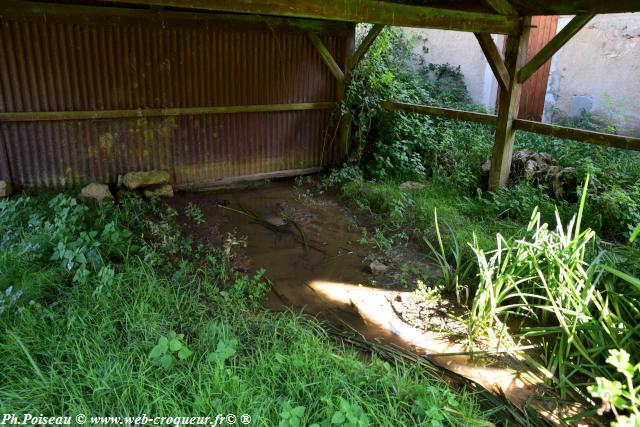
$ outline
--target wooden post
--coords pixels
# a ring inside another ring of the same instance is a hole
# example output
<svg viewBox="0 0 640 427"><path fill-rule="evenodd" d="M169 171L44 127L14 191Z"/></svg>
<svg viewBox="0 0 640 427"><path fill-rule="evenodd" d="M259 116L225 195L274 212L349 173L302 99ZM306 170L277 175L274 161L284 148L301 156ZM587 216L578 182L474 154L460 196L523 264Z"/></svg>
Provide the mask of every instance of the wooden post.
<svg viewBox="0 0 640 427"><path fill-rule="evenodd" d="M531 17L525 17L523 24L523 32L517 36L508 36L506 41L505 66L510 76L508 90L500 90L498 109L498 117L496 125L495 143L493 148L489 178L489 190L495 190L507 183L510 171L515 133L513 122L517 118L520 100L521 86L516 77L516 72L525 63Z"/></svg>
<svg viewBox="0 0 640 427"><path fill-rule="evenodd" d="M354 54L355 48L355 24L352 29L351 35L346 38L344 57L344 70L345 77L344 81L338 83L338 90L337 97L338 101L342 101L345 97L346 91L350 78L352 69L350 66L350 60ZM350 143L350 139L352 124L352 115L350 111L340 115L337 144L341 151L341 160L345 160L349 153Z"/></svg>

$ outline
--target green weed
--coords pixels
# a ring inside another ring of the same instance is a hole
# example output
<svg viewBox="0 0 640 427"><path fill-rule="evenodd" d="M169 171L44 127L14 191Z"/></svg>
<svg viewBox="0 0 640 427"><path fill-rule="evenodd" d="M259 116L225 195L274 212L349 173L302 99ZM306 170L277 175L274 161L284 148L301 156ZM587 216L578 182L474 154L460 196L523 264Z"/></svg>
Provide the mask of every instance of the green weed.
<svg viewBox="0 0 640 427"><path fill-rule="evenodd" d="M602 404L598 413L602 415L606 412L612 411L616 418L616 422L612 422L612 427L635 426L640 425L640 405L637 400L638 385L636 385L640 379L640 363L633 365L630 361L630 355L624 350L609 350L610 355L605 362L615 368L618 374L622 374L623 381L611 380L601 377L596 378L596 385L588 388L590 394L594 397L601 399ZM623 415L622 410L631 414L629 415Z"/></svg>
<svg viewBox="0 0 640 427"><path fill-rule="evenodd" d="M197 224L200 225L206 222L204 215L201 209L196 205L191 202L189 202L185 208L185 212L186 216L192 220Z"/></svg>
<svg viewBox="0 0 640 427"><path fill-rule="evenodd" d="M149 354L149 359L151 359L153 363L160 366L167 371L171 370L175 367L177 362L181 362L190 357L193 353L184 342L184 334L177 334L173 331L170 331L168 336L161 336L156 345Z"/></svg>
<svg viewBox="0 0 640 427"><path fill-rule="evenodd" d="M598 248L593 229L581 229L587 191L585 185L578 211L565 228L558 216L556 230L550 230L547 224L541 222L539 213L535 210L526 233L522 239L505 238L498 234L497 249L487 252L473 245L479 268L479 282L469 315L469 333L471 339L492 330L499 336L507 332L505 325L510 320L527 319L528 325L515 329L520 338L535 339L543 345L542 361L546 375L552 377L554 385L564 394L577 394L586 397L586 387L595 383L597 377L610 377L612 372L605 362L610 349L624 349L634 354L640 350L640 331L636 319L640 309L640 280L636 278L639 253L630 246L623 248Z"/></svg>

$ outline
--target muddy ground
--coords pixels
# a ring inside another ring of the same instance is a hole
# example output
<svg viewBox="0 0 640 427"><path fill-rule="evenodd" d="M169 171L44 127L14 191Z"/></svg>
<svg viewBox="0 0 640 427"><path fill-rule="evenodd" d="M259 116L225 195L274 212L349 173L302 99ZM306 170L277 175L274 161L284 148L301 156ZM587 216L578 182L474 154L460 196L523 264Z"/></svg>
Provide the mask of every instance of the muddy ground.
<svg viewBox="0 0 640 427"><path fill-rule="evenodd" d="M285 180L247 188L215 191L178 193L170 202L171 206L182 214L190 203L202 209L204 223L200 224L184 215L180 216L184 230L199 243L227 248L232 251L235 267L251 274L261 267L267 270L266 277L276 284L286 283L294 288L313 280L321 280L399 290L414 290L418 279L431 283L438 275L438 268L406 243L396 245L384 252L367 237L370 233L365 231L367 224L341 203L335 194L310 190L316 186Z"/></svg>

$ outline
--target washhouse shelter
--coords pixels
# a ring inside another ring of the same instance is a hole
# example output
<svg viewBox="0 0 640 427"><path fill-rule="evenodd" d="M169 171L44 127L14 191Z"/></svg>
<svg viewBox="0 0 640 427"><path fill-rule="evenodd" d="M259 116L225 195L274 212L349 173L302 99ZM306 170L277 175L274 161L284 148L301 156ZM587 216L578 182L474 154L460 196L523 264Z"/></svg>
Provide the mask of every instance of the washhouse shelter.
<svg viewBox="0 0 640 427"><path fill-rule="evenodd" d="M338 107L354 68L385 25L429 28L473 32L493 71L500 88L497 115L484 114L383 100L383 108L485 123L496 127L489 186L494 189L508 181L515 131L521 130L613 147L639 150L640 139L567 128L517 118L521 85L596 14L640 11L640 0L260 0L54 0L48 1L0 0L0 179L19 187L75 185L91 181L114 182L120 174L135 170L166 169L177 188L189 188L309 173L340 162L349 150L350 116ZM571 22L527 62L526 50L532 15L576 15ZM359 46L355 47L355 24L375 24ZM506 46L496 46L490 34L507 34Z"/></svg>

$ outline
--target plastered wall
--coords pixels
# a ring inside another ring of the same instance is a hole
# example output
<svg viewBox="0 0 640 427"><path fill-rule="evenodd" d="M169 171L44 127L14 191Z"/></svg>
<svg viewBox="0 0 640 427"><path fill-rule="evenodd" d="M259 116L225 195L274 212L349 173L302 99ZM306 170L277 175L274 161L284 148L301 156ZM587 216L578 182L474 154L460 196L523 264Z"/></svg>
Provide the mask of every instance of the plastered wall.
<svg viewBox="0 0 640 427"><path fill-rule="evenodd" d="M561 115L578 115L582 107L596 114L610 118L620 126L622 132L632 135L640 135L640 13L624 14L598 15L555 55L552 64L545 105L545 119L549 121ZM559 22L558 31L568 23L572 16L562 16Z"/></svg>

